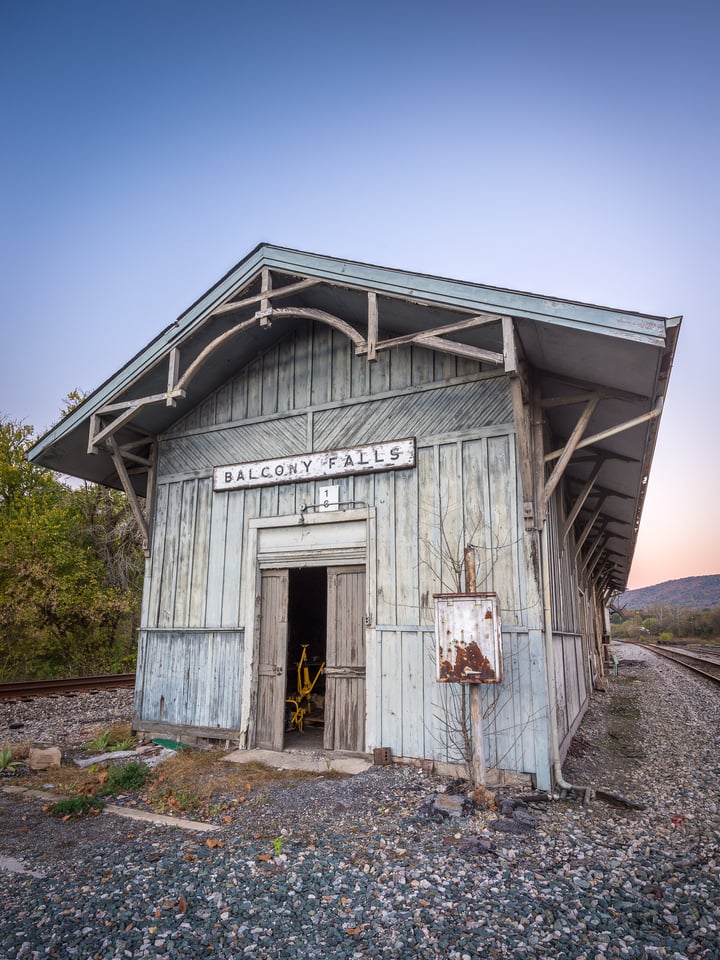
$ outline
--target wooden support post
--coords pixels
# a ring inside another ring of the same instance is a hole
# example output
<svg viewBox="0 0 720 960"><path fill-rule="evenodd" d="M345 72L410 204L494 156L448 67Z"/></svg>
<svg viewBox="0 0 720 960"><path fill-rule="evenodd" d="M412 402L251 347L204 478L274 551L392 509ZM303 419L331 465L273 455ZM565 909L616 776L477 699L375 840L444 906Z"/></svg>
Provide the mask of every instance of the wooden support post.
<svg viewBox="0 0 720 960"><path fill-rule="evenodd" d="M179 373L180 355L180 350L175 347L170 350L168 368L167 396L166 405L173 408L176 404L175 397L172 395L177 383Z"/></svg>
<svg viewBox="0 0 720 960"><path fill-rule="evenodd" d="M111 451L113 462L124 490L126 494L143 539L143 548L146 552L149 547L149 532L147 523L141 509L140 505L118 446L117 441L114 436L110 436L107 441Z"/></svg>
<svg viewBox="0 0 720 960"><path fill-rule="evenodd" d="M377 294L373 291L368 291L368 322L367 345L367 357L368 361L372 361L376 360L376 355L378 331L378 307Z"/></svg>
<svg viewBox="0 0 720 960"><path fill-rule="evenodd" d="M272 279L268 267L263 267L261 273L261 292L267 295L272 289ZM265 296L260 303L260 313L271 310L271 303L269 297ZM267 327L271 325L271 321L268 315L260 318L260 327Z"/></svg>
<svg viewBox="0 0 720 960"><path fill-rule="evenodd" d="M598 397L594 395L588 402L569 438L550 476L545 483L544 498L544 507L547 508L550 498L561 478L568 463L579 444L592 415L599 401Z"/></svg>
<svg viewBox="0 0 720 960"><path fill-rule="evenodd" d="M473 682L470 686L470 703L473 750L472 767L473 781L476 788L485 785L487 777L483 738L482 705L481 690L482 684Z"/></svg>
<svg viewBox="0 0 720 960"><path fill-rule="evenodd" d="M523 375L524 364L520 362L512 317L503 317L502 323L505 364L505 368L510 380L513 408L513 414L523 495L523 517L526 531L532 530L535 522L532 446L528 401L529 390Z"/></svg>
<svg viewBox="0 0 720 960"><path fill-rule="evenodd" d="M481 683L470 683L470 718L472 742L472 776L475 787L485 786L486 780L486 764L484 751ZM469 544L464 550L465 593L470 594L477 592L476 579L475 549Z"/></svg>
<svg viewBox="0 0 720 960"><path fill-rule="evenodd" d="M598 459L586 483L572 508L563 528L562 535L563 542L568 534L594 486L600 471L605 461L603 457Z"/></svg>

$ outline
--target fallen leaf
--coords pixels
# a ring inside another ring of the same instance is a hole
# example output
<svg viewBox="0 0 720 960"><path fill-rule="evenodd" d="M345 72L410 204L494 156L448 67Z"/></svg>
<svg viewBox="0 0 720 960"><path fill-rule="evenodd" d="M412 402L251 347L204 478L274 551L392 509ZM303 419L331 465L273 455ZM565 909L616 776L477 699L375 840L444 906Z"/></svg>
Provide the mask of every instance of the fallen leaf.
<svg viewBox="0 0 720 960"><path fill-rule="evenodd" d="M183 860L186 861L193 862L197 862L199 858L195 855L190 853L188 853L183 856Z"/></svg>
<svg viewBox="0 0 720 960"><path fill-rule="evenodd" d="M232 823L232 818L228 816L224 816L221 818L224 823L228 824Z"/></svg>
<svg viewBox="0 0 720 960"><path fill-rule="evenodd" d="M346 906L350 904L352 902L350 898L345 897L341 897L341 901L342 905Z"/></svg>
<svg viewBox="0 0 720 960"><path fill-rule="evenodd" d="M355 936L362 932L363 926L358 926L356 927L345 929L345 933L350 936Z"/></svg>
<svg viewBox="0 0 720 960"><path fill-rule="evenodd" d="M177 904L178 912L182 913L186 912L188 908L188 904L184 897L181 895Z"/></svg>
<svg viewBox="0 0 720 960"><path fill-rule="evenodd" d="M420 905L424 907L428 907L431 906L431 903L425 899L421 899L418 901Z"/></svg>
<svg viewBox="0 0 720 960"><path fill-rule="evenodd" d="M266 862L271 860L273 855L269 854L262 854L258 856L257 860Z"/></svg>
<svg viewBox="0 0 720 960"><path fill-rule="evenodd" d="M211 849L225 846L224 845L224 841L214 838L210 838L205 841L206 846Z"/></svg>

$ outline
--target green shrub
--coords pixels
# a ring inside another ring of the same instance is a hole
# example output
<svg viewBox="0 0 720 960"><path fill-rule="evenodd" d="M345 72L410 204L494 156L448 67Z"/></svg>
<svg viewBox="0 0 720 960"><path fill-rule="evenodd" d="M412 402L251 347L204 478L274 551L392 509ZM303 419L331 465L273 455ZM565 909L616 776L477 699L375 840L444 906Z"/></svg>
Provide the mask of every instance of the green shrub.
<svg viewBox="0 0 720 960"><path fill-rule="evenodd" d="M22 762L18 760L14 759L14 755L12 750L9 746L5 746L0 749L0 771L8 770L9 771L13 771L20 766L22 766Z"/></svg>
<svg viewBox="0 0 720 960"><path fill-rule="evenodd" d="M108 768L108 776L98 793L104 796L141 789L152 776L152 771L145 765L134 760L124 765L113 765Z"/></svg>
<svg viewBox="0 0 720 960"><path fill-rule="evenodd" d="M97 798L84 795L78 795L55 802L46 808L46 812L55 817L62 818L67 818L78 817L92 813L98 813L103 809L105 805L103 801Z"/></svg>

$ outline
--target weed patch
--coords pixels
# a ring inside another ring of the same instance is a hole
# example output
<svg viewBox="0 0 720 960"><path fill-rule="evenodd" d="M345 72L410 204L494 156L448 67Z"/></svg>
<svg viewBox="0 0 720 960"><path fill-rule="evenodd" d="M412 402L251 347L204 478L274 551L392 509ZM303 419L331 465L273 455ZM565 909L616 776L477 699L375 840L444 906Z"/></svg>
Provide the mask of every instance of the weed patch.
<svg viewBox="0 0 720 960"><path fill-rule="evenodd" d="M77 795L79 796L68 797L49 805L45 810L51 816L66 820L80 817L93 813L97 813L101 812L105 805L103 801L95 797L84 795Z"/></svg>
<svg viewBox="0 0 720 960"><path fill-rule="evenodd" d="M21 760L17 759L16 754L10 746L3 746L0 750L0 772L5 771L13 772L19 767L23 765Z"/></svg>
<svg viewBox="0 0 720 960"><path fill-rule="evenodd" d="M153 776L152 771L142 763L132 761L126 764L110 766L106 771L101 771L99 775L100 787L97 793L101 796L107 796L119 793L141 790Z"/></svg>
<svg viewBox="0 0 720 960"><path fill-rule="evenodd" d="M133 749L135 745L136 741L131 735L131 729L129 724L119 724L97 734L93 740L82 745L87 751L110 752Z"/></svg>

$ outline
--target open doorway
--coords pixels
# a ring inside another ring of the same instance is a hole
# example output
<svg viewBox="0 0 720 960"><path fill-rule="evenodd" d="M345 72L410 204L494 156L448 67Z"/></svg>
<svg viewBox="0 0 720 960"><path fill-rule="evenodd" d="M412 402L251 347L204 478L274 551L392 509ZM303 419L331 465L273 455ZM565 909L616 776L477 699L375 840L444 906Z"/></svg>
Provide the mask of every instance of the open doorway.
<svg viewBox="0 0 720 960"><path fill-rule="evenodd" d="M327 567L307 567L288 570L288 629L286 683L286 711L285 748L322 749L326 692L325 669L327 657Z"/></svg>
<svg viewBox="0 0 720 960"><path fill-rule="evenodd" d="M257 747L279 751L290 748L364 752L366 709L365 675L366 579L364 565L266 569L260 571L258 671L254 743ZM297 725L288 730L289 709L300 706L304 708L302 733ZM305 686L304 669L312 689L302 704L298 704L298 664L301 669L301 686Z"/></svg>

